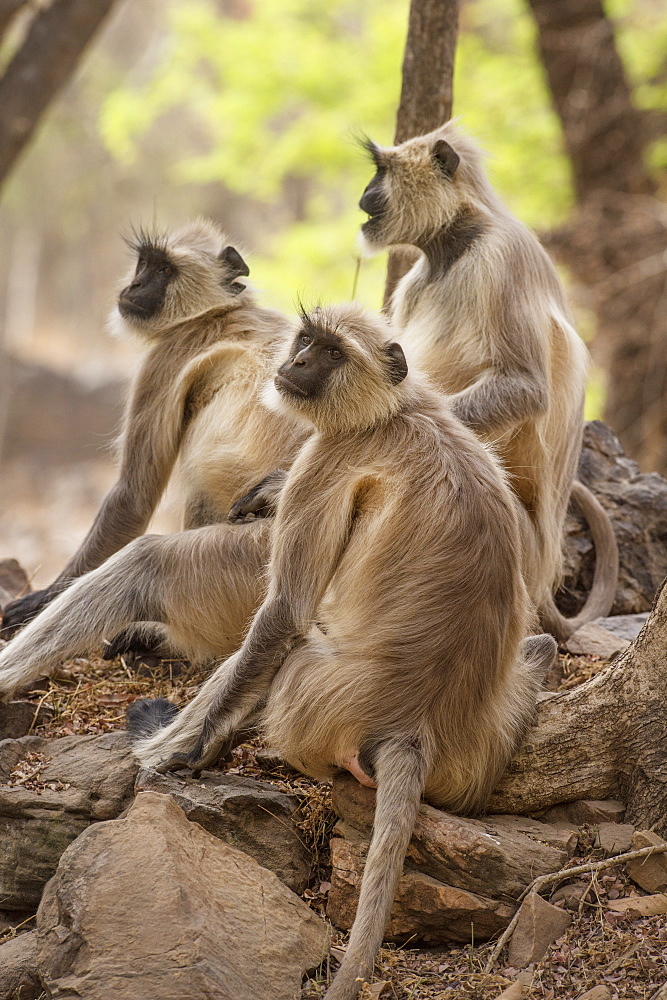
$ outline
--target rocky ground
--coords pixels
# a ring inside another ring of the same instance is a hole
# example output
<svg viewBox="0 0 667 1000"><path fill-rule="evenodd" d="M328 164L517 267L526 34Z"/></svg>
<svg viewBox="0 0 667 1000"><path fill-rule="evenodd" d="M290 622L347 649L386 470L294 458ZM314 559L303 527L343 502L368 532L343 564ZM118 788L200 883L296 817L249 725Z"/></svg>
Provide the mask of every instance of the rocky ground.
<svg viewBox="0 0 667 1000"><path fill-rule="evenodd" d="M106 759L107 789L87 787L85 807L81 797L69 803L69 825L61 818L64 841L52 843L53 857L46 863L55 866L64 846L96 820L121 815L134 790L170 793L189 817L216 835L231 840L270 868L318 914L325 915L331 895L339 923L348 924L354 897L346 898L351 858L342 856L332 876L330 842L337 819L332 807L331 790L290 771L257 743L244 744L235 751L231 760L203 777L209 790L224 777L261 784L264 800L257 805L255 786L250 806L239 789L233 789L240 804L233 807L245 830L216 829L204 797L193 804L192 779L158 776L148 772L122 774L126 758L121 750L111 778L108 763L119 736L104 736L122 730L125 706L136 697L159 694L181 703L191 697L202 678L202 672L178 662L133 663L80 658L65 665L54 677L37 685L14 711L22 719L15 724L34 737L34 749L25 748L8 772L7 747L0 757L0 814L17 816L16 797L9 803L13 789L32 798L24 804L24 820L34 822L37 805L62 801L77 783L91 785L89 765L84 781L72 761L73 748L85 736L87 765L96 740ZM621 865L556 885L550 897L571 921L544 956L522 971L524 998L576 998L597 987L591 1000L652 999L667 980L667 896L662 912L642 917L641 900L658 894L642 890ZM410 919L409 893L397 922L401 943L388 944L379 955L376 983L366 991L365 1000L379 996L400 1000L434 998L493 998L515 983L520 970L507 964L506 954L489 975L483 971L493 945L450 943L421 948L400 923ZM601 822L554 820L560 835L553 854L530 862L548 869L598 860L628 847L632 831L617 822L623 816L611 806ZM29 877L35 878L34 858L21 890L31 909L9 909L0 915L3 943L31 930L44 872L39 873L30 897ZM336 788L338 812L344 816L333 840L334 852L358 839L350 820L364 827L360 811L368 806L342 782ZM570 687L587 679L607 665L599 655L579 656L563 653L550 686ZM302 999L321 997L346 940L344 933L337 934L330 957L306 983ZM599 841L613 819L612 840ZM469 854L464 863L474 875L475 859ZM259 831L256 817L264 815L269 823ZM622 900L629 900L628 909L618 909ZM100 759L91 765L99 776ZM408 868L416 869L415 859L408 859ZM612 842L620 833L625 843Z"/></svg>
<svg viewBox="0 0 667 1000"><path fill-rule="evenodd" d="M70 661L15 702L0 708L0 1000L74 1000L133 1000L145 996L171 1000L295 1000L306 971L301 1000L322 997L344 949L355 906L372 820L374 793L343 776L330 788L298 775L257 742L241 745L227 762L195 779L138 769L122 735L126 705L139 696L164 696L181 705L193 696L207 672L177 661L104 661L94 656ZM361 1000L465 1000L518 1000L667 1000L667 857L661 836L625 823L623 802L586 800L559 805L540 815L457 818L424 805L419 815L372 985L365 987ZM612 619L585 626L566 644L545 684L549 690L575 692L624 651L648 616L654 594L667 573L667 481L639 473L608 429L595 421L587 425L579 472L611 515L620 550L620 575ZM569 516L561 610L572 614L581 604L592 578L593 546L582 521ZM650 728L655 694L633 715L638 700L659 684L641 688L639 673L628 677L618 709L626 727ZM642 647L651 680L660 669L665 632L664 600L658 624ZM0 607L28 582L0 572ZM506 948L494 958L495 943L518 911L518 922ZM626 863L611 860L628 849L651 852ZM557 872L560 877L529 892L534 879ZM648 763L661 782L665 770L653 754ZM631 772L642 775L643 762L633 758ZM334 926L332 948L329 944L325 915ZM552 759L526 777L548 772Z"/></svg>

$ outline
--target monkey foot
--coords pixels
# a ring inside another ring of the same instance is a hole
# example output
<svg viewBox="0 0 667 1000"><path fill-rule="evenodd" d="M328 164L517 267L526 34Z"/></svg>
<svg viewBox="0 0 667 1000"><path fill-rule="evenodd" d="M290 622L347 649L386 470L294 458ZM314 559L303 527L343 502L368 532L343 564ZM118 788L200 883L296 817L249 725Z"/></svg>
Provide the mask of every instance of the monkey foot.
<svg viewBox="0 0 667 1000"><path fill-rule="evenodd" d="M362 768L359 762L358 753L352 757L344 759L341 763L341 767L348 770L363 786L371 788L377 788L377 784Z"/></svg>

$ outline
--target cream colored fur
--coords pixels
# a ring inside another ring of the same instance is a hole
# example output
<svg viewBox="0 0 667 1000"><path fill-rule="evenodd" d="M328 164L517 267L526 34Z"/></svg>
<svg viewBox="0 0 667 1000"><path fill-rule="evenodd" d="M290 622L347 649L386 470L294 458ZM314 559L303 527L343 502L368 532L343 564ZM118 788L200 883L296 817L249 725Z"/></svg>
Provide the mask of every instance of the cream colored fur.
<svg viewBox="0 0 667 1000"><path fill-rule="evenodd" d="M327 778L369 741L374 747L378 794L374 833L347 956L327 996L332 1000L349 1000L356 995L379 946L422 791L432 802L457 811L480 810L533 714L541 670L554 658L555 642L544 636L522 641L531 620L530 604L517 559L519 548L518 504L490 451L452 415L449 401L415 373L392 387L382 352L390 331L385 324L352 306L318 312L317 323L341 337L348 362L330 378L322 398L297 401L298 414L316 427L291 468L279 500L273 536L268 592L239 651L222 664L173 723L134 747L143 765L156 766L177 753L191 753L199 740L198 767L213 759L238 728L257 720L270 743L297 768L317 778ZM283 393L281 409L293 404Z"/></svg>
<svg viewBox="0 0 667 1000"><path fill-rule="evenodd" d="M440 389L451 395L454 412L494 447L523 506L524 574L530 595L542 613L544 623L562 638L589 618L608 613L615 591L617 557L614 536L604 511L593 511L600 573L594 601L575 622L568 623L556 611L551 594L561 580L564 521L581 446L584 393L588 361L587 350L572 326L556 271L536 237L503 206L485 176L480 149L455 125L450 123L435 131L392 148L376 147L374 157L385 169L383 185L388 207L380 222L362 239L368 251L407 243L421 250L420 258L395 289L390 310L409 364L426 372ZM452 178L445 177L432 153L438 140L446 140L461 159ZM470 245L452 264L447 261L447 239L457 226ZM438 261L438 238L444 241Z"/></svg>

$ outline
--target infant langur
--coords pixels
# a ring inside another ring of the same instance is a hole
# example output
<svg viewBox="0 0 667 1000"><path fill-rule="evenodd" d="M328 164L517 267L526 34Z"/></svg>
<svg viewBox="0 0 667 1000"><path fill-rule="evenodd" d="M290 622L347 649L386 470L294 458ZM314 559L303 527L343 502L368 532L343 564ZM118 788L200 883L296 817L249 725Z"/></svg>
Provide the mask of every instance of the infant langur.
<svg viewBox="0 0 667 1000"><path fill-rule="evenodd" d="M407 369L403 352L382 320L348 305L305 314L291 351L265 395L268 404L313 426L315 431L297 456L279 498L272 542L268 592L240 650L219 667L190 705L174 718L175 707L162 702L169 725L158 731L160 703L140 702L130 709L130 726L138 758L147 766L203 768L224 752L238 731L254 724L294 767L325 780L345 766L378 788L375 825L347 955L327 995L330 1000L351 1000L371 974L422 794L435 803L460 812L479 811L531 718L542 670L552 661L556 645L548 635L524 639L530 623L529 602L517 559L520 548L515 499L490 451L452 415L447 399Z"/></svg>

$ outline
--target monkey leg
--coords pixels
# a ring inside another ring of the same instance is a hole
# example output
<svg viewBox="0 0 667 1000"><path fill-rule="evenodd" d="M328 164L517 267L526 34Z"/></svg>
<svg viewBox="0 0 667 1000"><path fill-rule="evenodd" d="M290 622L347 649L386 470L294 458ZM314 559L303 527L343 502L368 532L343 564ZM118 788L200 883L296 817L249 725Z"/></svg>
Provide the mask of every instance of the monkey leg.
<svg viewBox="0 0 667 1000"><path fill-rule="evenodd" d="M193 660L205 660L227 655L240 644L247 622L262 599L265 586L264 573L270 550L270 522L261 521L245 526L216 525L172 535L140 537L129 544L96 569L80 578L52 603L0 653L0 697L8 697L67 658L84 653L133 623L141 620L165 623L165 640Z"/></svg>

